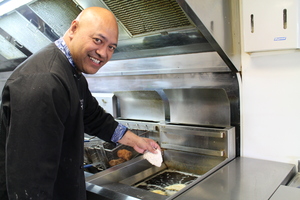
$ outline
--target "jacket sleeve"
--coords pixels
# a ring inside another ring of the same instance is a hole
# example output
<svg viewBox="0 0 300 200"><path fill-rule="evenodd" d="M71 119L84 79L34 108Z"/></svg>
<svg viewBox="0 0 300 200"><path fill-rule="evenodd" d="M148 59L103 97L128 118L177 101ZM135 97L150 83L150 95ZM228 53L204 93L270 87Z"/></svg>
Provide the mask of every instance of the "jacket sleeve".
<svg viewBox="0 0 300 200"><path fill-rule="evenodd" d="M48 73L44 74L21 76L14 80L10 80L4 89L6 95L3 97L4 105L9 105L11 116L8 123L10 129L7 139L7 188L10 199L52 199L53 187L57 174L63 138L64 128L64 122L66 119L66 113L69 113L69 103L68 94L65 88L58 78Z"/></svg>
<svg viewBox="0 0 300 200"><path fill-rule="evenodd" d="M99 104L95 98L92 95L88 88L86 86L85 93L85 98L84 121L85 133L86 133L90 135L96 136L106 141L111 141L113 135L119 123L115 120L113 116L105 111Z"/></svg>

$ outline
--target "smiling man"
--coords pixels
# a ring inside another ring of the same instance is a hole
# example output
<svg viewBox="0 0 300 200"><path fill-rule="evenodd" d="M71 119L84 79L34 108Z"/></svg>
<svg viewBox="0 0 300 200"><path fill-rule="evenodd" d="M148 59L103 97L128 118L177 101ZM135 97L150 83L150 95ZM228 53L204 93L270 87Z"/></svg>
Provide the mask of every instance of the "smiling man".
<svg viewBox="0 0 300 200"><path fill-rule="evenodd" d="M155 153L155 149L160 149L159 145L151 139L139 137L122 125L115 121L113 117L102 109L89 90L87 82L82 73L95 74L103 65L109 61L117 45L118 37L118 27L114 15L108 10L97 7L92 7L83 11L73 22L63 37L31 56L16 69L5 84L2 94L0 136L0 200L12 199L82 200L86 199L84 171L83 172L84 133L99 137L104 140L131 146L140 153L147 151Z"/></svg>
<svg viewBox="0 0 300 200"><path fill-rule="evenodd" d="M109 10L101 9L101 16L95 11L100 9L98 8L92 8L83 11L72 23L70 29L66 33L63 38L70 50L73 59L76 64L77 71L90 74L94 74L105 64L109 61L113 53L117 46L118 38L118 26L116 21L113 15Z"/></svg>

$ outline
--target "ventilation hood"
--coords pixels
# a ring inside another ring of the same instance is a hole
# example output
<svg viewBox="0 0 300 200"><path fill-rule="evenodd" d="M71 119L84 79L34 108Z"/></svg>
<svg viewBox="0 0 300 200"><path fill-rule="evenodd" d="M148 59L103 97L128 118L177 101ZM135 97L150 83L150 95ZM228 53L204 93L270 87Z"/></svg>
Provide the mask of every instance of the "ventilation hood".
<svg viewBox="0 0 300 200"><path fill-rule="evenodd" d="M109 0L96 0L92 1L80 0L75 1L80 7L85 8L93 6L98 6L106 8L112 11L115 15L118 21L119 29L119 41L118 46L111 60L116 60L134 58L151 57L155 56L174 55L179 54L214 51L212 47L183 11L176 0L170 0L166 1L156 0L147 1L143 0L139 1L127 1L117 0L113 1Z"/></svg>
<svg viewBox="0 0 300 200"><path fill-rule="evenodd" d="M79 6L83 8L98 6L106 8L112 11L118 20L120 34L118 47L112 59L114 60L134 58L193 53L217 51L218 53L231 70L235 72L240 70L240 53L239 4L239 0L230 0L226 1L214 0L169 0L165 1L157 0L153 0L149 1L145 0L136 1L110 0L72 0Z"/></svg>
<svg viewBox="0 0 300 200"><path fill-rule="evenodd" d="M220 56L232 71L238 71L240 63L239 58L238 23L238 0L223 1L217 0L169 0L165 1L157 0L141 0L137 1L109 0L54 0L50 1L46 0L35 0L15 10L0 17L0 32L10 36L5 38L13 44L27 56L63 35L70 25L72 20L79 14L82 9L93 6L97 6L106 8L112 11L115 15L117 19L119 28L119 38L118 47L111 60L119 60L185 54L208 52L217 51ZM23 38L13 30L9 30L14 26L20 31L25 31L28 29L34 33ZM27 21L21 23L17 18ZM35 41L34 45L27 42L29 41ZM2 60L4 56L0 57Z"/></svg>

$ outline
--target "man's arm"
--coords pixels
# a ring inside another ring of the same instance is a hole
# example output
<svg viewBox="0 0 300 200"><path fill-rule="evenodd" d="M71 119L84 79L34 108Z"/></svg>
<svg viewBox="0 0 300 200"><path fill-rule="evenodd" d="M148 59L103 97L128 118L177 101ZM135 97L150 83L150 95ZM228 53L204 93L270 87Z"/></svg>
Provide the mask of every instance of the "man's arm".
<svg viewBox="0 0 300 200"><path fill-rule="evenodd" d="M154 140L147 138L141 137L137 135L129 130L127 130L127 131L122 138L118 141L119 143L133 147L138 153L143 153L146 151L153 152L151 153L156 153L155 149L160 149L160 147Z"/></svg>

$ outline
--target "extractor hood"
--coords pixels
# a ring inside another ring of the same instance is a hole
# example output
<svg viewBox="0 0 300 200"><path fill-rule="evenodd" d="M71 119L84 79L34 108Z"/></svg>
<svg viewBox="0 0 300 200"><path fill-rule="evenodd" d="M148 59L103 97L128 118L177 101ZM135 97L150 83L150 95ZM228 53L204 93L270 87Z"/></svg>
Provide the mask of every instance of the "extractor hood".
<svg viewBox="0 0 300 200"><path fill-rule="evenodd" d="M63 35L70 25L72 20L79 14L82 9L93 6L97 6L106 8L112 11L115 15L117 19L119 28L119 38L118 47L111 60L119 60L174 55L217 51L221 57L232 71L237 71L239 65L239 61L236 55L240 52L236 40L232 35L233 25L232 21L237 21L231 11L236 7L238 0L223 1L215 0L168 0L164 1L158 0L141 0L137 1L119 0L50 0L35 0L15 10L0 17L0 35L1 30L15 39L16 43L33 53L47 44L55 40ZM16 27L20 31L26 31L29 29L33 33L22 38L10 28L12 26ZM16 17L25 21L20 24L20 20L15 20ZM204 18L204 22L199 19L199 15ZM30 43L27 41L35 41Z"/></svg>
<svg viewBox="0 0 300 200"><path fill-rule="evenodd" d="M214 51L212 47L183 11L176 0L167 0L169 1L153 0L149 1L143 0L138 1L106 0L94 0L90 1L84 0L74 0L80 7L85 8L96 6L104 7L112 11L115 15L118 21L119 29L119 40L118 47L113 55L112 60L139 58L180 54L204 52Z"/></svg>
<svg viewBox="0 0 300 200"><path fill-rule="evenodd" d="M148 57L168 55L217 51L218 53L232 71L239 71L240 67L240 45L239 10L239 0L230 0L226 1L214 0L169 0L165 1L157 0L153 0L149 1L145 0L134 1L114 0L72 0L82 8L94 6L104 7L111 10L115 15L118 20L120 33L119 38L119 42L117 50L113 57L113 60L144 57Z"/></svg>

